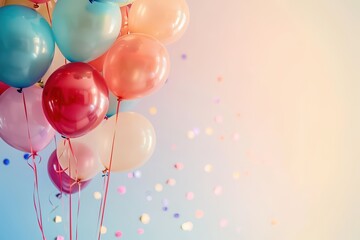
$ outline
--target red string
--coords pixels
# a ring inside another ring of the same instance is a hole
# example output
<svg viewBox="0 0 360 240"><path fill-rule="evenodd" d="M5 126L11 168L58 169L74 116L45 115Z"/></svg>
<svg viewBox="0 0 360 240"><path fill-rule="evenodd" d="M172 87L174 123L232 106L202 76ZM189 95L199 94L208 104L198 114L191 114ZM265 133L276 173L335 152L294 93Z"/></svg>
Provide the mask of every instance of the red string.
<svg viewBox="0 0 360 240"><path fill-rule="evenodd" d="M101 238L101 226L102 228L105 212L107 199L109 184L110 180L111 168L112 165L114 148L116 135L116 128L118 120L119 111L121 99L118 99L117 107L116 111L116 115L115 126L114 132L112 140L112 144L110 158L109 167L107 170L106 182L104 198L103 205L101 210L102 210L100 225L100 228L98 234L98 240L102 239Z"/></svg>
<svg viewBox="0 0 360 240"><path fill-rule="evenodd" d="M103 202L103 198L101 198L100 209L99 207L98 217L97 226L99 227L102 210ZM106 178L105 178L107 174L107 172L104 172L103 181L103 185L102 190L103 188L103 196L105 192L106 182ZM102 230L98 228L97 231L98 231Z"/></svg>
<svg viewBox="0 0 360 240"><path fill-rule="evenodd" d="M77 213L76 228L76 240L78 240L78 228L79 216L80 212L81 194L81 182L77 181L79 182L75 182L78 184L78 202Z"/></svg>
<svg viewBox="0 0 360 240"><path fill-rule="evenodd" d="M32 169L34 173L34 182L33 201L34 207L40 231L41 231L42 236L43 240L47 240L46 239L43 227L42 216L41 205L39 192L38 179L38 174L37 167L35 159L36 156L38 156L36 152L33 149L31 140L31 136L29 126L29 121L26 103L25 95L23 91L22 92L22 98L24 107L25 119L26 117L27 131L28 139L30 147L32 160L32 165L28 163L28 164ZM39 164L41 161L41 156L40 159Z"/></svg>
<svg viewBox="0 0 360 240"><path fill-rule="evenodd" d="M46 1L46 6L49 19L51 25L52 25L52 21L50 12L49 7L48 1L47 3Z"/></svg>

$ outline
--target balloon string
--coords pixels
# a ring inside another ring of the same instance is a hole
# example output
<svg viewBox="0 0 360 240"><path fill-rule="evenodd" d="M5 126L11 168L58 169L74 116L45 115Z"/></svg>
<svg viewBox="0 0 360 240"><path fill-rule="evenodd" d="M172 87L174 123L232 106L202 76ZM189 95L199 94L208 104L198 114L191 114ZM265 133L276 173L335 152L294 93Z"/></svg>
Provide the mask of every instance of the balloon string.
<svg viewBox="0 0 360 240"><path fill-rule="evenodd" d="M98 218L97 225L98 226L97 231L100 231L99 227L102 209L103 203L103 198L102 196L100 206L98 214ZM103 184L102 191L104 197L105 192L106 182L106 178L107 174L108 173L104 172L103 180Z"/></svg>
<svg viewBox="0 0 360 240"><path fill-rule="evenodd" d="M52 21L50 11L48 2L46 2L46 6L49 19L51 25L52 25Z"/></svg>
<svg viewBox="0 0 360 240"><path fill-rule="evenodd" d="M80 202L81 198L81 184L80 182L76 182L78 185L78 200L77 213L76 228L76 240L78 240L78 224L79 220L80 206L81 200Z"/></svg>
<svg viewBox="0 0 360 240"><path fill-rule="evenodd" d="M43 227L42 216L41 205L39 192L38 179L38 175L37 166L35 161L35 157L38 156L36 152L33 149L31 138L31 136L29 126L29 121L27 108L26 103L25 92L20 89L21 94L22 92L22 97L27 128L28 141L29 141L30 148L32 160L32 165L28 163L29 166L33 169L34 175L34 183L33 198L33 202L40 231L41 231L42 236L43 240L47 240L46 239ZM41 161L41 156L39 162L40 163Z"/></svg>
<svg viewBox="0 0 360 240"><path fill-rule="evenodd" d="M116 112L116 116L114 132L112 140L111 152L110 157L109 167L107 170L106 182L104 198L102 209L101 219L100 224L100 228L98 234L98 240L102 239L101 238L101 226L102 228L105 212L107 199L109 184L110 180L111 168L112 165L114 148L116 135L116 127L118 122L118 118L121 99L118 99L117 107Z"/></svg>
<svg viewBox="0 0 360 240"><path fill-rule="evenodd" d="M72 193L71 195L72 191L72 185L70 185L69 203L69 222L70 240L72 240Z"/></svg>

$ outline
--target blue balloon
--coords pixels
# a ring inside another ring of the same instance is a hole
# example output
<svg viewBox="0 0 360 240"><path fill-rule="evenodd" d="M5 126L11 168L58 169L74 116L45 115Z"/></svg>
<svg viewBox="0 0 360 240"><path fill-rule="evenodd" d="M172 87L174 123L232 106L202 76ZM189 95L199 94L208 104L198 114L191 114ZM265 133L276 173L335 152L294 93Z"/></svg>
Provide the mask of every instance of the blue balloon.
<svg viewBox="0 0 360 240"><path fill-rule="evenodd" d="M106 4L95 2L91 2L88 0L58 0L53 12L52 26L56 41L59 48L63 55L71 62L87 62L95 59L107 51L115 41L119 35L121 27L121 15L119 7L114 4Z"/></svg>
<svg viewBox="0 0 360 240"><path fill-rule="evenodd" d="M45 19L33 9L18 5L11 5L0 8L0 80L6 84L16 88L23 88L28 87L38 82L48 69L54 57L55 43L51 28Z"/></svg>
<svg viewBox="0 0 360 240"><path fill-rule="evenodd" d="M122 112L127 112L132 111L135 106L137 105L140 100L141 99L136 99L132 100L122 100L120 104L120 107L119 111ZM109 92L109 106L108 111L106 115L108 117L110 117L116 114L117 106L117 98L113 93Z"/></svg>

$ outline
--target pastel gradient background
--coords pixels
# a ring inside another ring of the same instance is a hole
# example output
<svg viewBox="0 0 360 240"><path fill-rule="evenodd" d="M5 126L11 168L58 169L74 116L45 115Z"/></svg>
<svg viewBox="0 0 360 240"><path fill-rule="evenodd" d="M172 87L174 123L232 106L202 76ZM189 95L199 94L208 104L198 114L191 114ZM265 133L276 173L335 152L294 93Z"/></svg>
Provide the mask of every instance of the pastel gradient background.
<svg viewBox="0 0 360 240"><path fill-rule="evenodd" d="M360 14L360 0L287 0L217 1L189 0L191 23L185 36L175 44L168 46L172 63L171 75L167 84L155 94L141 100L133 110L146 116L156 128L158 142L155 153L149 162L141 169L141 178L129 178L128 173L112 175L105 222L108 232L102 236L104 240L116 239L115 232L119 230L124 234L120 239L175 240L339 240L355 240L360 238L360 174L360 126L360 80ZM10 158L9 166L0 165L0 240L41 239L32 203L33 176L21 153L1 142L0 158ZM67 197L63 203L54 197L57 192L47 176L46 160L55 147L52 143L41 155L44 159L40 166L40 186L45 233L50 240L61 234L68 240ZM79 239L96 239L96 225L100 201L93 198L94 191L102 191L102 177L98 176L82 193L79 226ZM152 220L146 226L138 219L142 213L148 213ZM193 223L193 231L182 231L181 224L189 221ZM119 186L126 186L127 192L122 195L116 191ZM63 223L54 223L53 219L57 214L63 217ZM163 191L157 192L153 187L158 183L163 185ZM172 186L165 183L170 178L176 179L176 185ZM185 165L181 171L173 167L177 162ZM203 218L196 218L196 210L203 210ZM195 194L193 200L187 200L187 192ZM168 211L163 210L164 202L168 202ZM141 236L137 232L139 227L145 231ZM179 218L174 218L173 213L179 213Z"/></svg>

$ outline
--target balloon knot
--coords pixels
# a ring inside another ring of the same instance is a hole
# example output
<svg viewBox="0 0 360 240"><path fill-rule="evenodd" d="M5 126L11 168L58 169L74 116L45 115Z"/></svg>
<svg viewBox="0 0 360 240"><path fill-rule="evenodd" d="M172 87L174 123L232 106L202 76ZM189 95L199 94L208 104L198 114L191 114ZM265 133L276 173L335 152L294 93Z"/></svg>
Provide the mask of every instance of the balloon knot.
<svg viewBox="0 0 360 240"><path fill-rule="evenodd" d="M108 120L108 116L105 115L104 119L107 120Z"/></svg>
<svg viewBox="0 0 360 240"><path fill-rule="evenodd" d="M88 1L92 4L94 0L90 0Z"/></svg>
<svg viewBox="0 0 360 240"><path fill-rule="evenodd" d="M33 7L36 8L34 9L39 8L39 5L36 3L35 2Z"/></svg>
<svg viewBox="0 0 360 240"><path fill-rule="evenodd" d="M16 90L20 93L22 93L23 89L24 88L20 88Z"/></svg>
<svg viewBox="0 0 360 240"><path fill-rule="evenodd" d="M62 135L61 136L62 138L66 139L68 138Z"/></svg>
<svg viewBox="0 0 360 240"><path fill-rule="evenodd" d="M102 177L108 176L109 172L109 170L107 168L103 170L102 173L103 173Z"/></svg>

